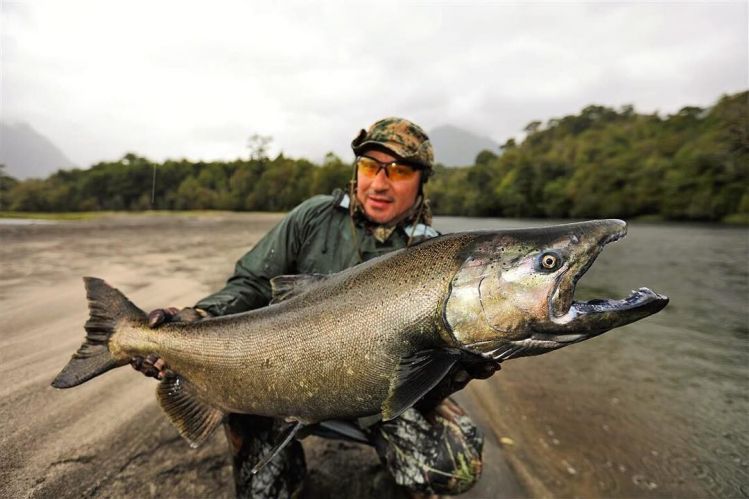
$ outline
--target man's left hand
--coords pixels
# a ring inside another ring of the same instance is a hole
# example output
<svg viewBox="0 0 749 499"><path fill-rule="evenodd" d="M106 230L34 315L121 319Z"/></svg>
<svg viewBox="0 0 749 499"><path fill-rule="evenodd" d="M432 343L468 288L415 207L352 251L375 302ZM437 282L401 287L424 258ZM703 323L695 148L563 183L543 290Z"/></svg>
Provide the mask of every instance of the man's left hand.
<svg viewBox="0 0 749 499"><path fill-rule="evenodd" d="M469 383L471 379L487 379L500 369L500 363L492 360L488 360L481 362L472 362L458 363L452 368L441 382L440 382L421 399L414 407L423 412L431 410L452 394L462 389Z"/></svg>

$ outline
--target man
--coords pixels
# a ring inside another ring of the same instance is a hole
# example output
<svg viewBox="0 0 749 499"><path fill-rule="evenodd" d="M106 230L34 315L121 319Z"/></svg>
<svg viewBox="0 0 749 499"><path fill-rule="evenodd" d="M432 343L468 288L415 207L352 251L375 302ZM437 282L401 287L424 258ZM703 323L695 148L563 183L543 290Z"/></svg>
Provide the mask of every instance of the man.
<svg viewBox="0 0 749 499"><path fill-rule="evenodd" d="M178 320L188 321L242 312L267 305L271 298L270 278L285 274L334 273L386 253L438 235L430 226L431 215L423 188L433 170L433 153L430 141L421 128L405 119L386 118L361 131L351 144L356 157L349 193L338 191L331 196L315 196L296 207L251 250L238 261L234 272L223 289L201 300L192 308L155 310L148 317L152 328L164 322ZM459 407L447 397L474 377L486 378L498 368L491 362L485 365L457 367L413 408L391 422L360 422L364 431L398 484L415 493L426 494L458 494L471 487L480 475L483 437ZM255 476L250 473L255 464L270 452L278 437L282 422L259 416L230 414L224 425L232 453L237 497L287 497L298 494L306 471L302 446L296 441L286 447ZM133 366L147 375L160 377L166 368L160 360L151 357L133 359Z"/></svg>

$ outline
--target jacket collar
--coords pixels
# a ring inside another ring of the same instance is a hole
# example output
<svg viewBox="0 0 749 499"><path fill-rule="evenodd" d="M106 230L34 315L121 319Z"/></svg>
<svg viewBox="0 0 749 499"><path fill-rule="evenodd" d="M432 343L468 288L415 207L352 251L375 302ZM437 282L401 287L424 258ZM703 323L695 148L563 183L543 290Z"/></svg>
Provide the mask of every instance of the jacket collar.
<svg viewBox="0 0 749 499"><path fill-rule="evenodd" d="M406 236L413 238L421 238L425 237L429 238L437 236L438 232L429 225L422 223L411 224L399 223L394 226L389 226L377 224L370 221L358 210L354 217L356 222L368 228L379 242L383 242L387 240L396 228L400 228ZM342 192L336 197L337 201L337 207L347 211L350 209L351 200L348 193Z"/></svg>

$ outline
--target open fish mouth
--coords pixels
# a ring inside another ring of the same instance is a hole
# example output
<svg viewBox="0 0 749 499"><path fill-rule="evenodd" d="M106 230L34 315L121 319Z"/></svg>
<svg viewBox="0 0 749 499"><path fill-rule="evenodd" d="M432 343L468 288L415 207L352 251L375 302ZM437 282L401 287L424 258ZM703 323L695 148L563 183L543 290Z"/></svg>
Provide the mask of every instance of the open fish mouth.
<svg viewBox="0 0 749 499"><path fill-rule="evenodd" d="M562 343L574 342L597 335L616 327L635 321L659 311L668 304L668 298L644 287L632 291L629 296L621 299L599 298L583 301L574 300L573 296L579 279L588 271L605 245L621 240L626 236L627 228L624 222L612 221L610 225L589 254L586 262L577 269L570 269L572 273L565 276L561 276L549 299L549 323L538 328L533 337L537 339L552 340Z"/></svg>
<svg viewBox="0 0 749 499"><path fill-rule="evenodd" d="M632 290L629 296L620 300L610 299L594 299L581 302L573 301L572 306L576 314L585 314L624 311L631 310L649 304L649 303L662 297L648 288L643 287L636 290Z"/></svg>
<svg viewBox="0 0 749 499"><path fill-rule="evenodd" d="M598 241L590 246L586 253L576 257L582 260L577 265L573 264L569 271L559 276L555 286L549 297L548 303L549 317L552 322L562 324L574 318L578 312L575 306L578 302L572 301L578 281L590 268L606 245L623 239L627 233L627 224L617 220L601 221L603 222L598 228L603 230L603 234L598 235Z"/></svg>
<svg viewBox="0 0 749 499"><path fill-rule="evenodd" d="M631 323L658 312L668 304L668 297L658 294L647 288L640 288L623 299L595 299L587 301L573 301L569 310L563 318L540 324L535 324L529 336L523 339L503 343L486 352L487 356L499 362L520 356L537 355L594 337L612 329Z"/></svg>

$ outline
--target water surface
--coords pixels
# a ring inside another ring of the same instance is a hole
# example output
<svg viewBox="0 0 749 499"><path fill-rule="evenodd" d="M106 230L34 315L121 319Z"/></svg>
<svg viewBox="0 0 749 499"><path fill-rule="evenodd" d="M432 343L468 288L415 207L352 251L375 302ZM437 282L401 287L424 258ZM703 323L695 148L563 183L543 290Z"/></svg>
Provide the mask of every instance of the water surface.
<svg viewBox="0 0 749 499"><path fill-rule="evenodd" d="M749 300L749 229L706 225L632 223L627 238L608 246L579 284L576 298L587 299L598 297L621 298L643 285L671 298L671 303L661 313L581 344L539 357L506 361L502 371L479 389L486 393L486 409L497 415L495 437L509 436L514 443L506 448L519 472L539 482L537 492L556 496L617 497L749 497ZM443 232L550 225L550 221L437 217L434 225Z"/></svg>

